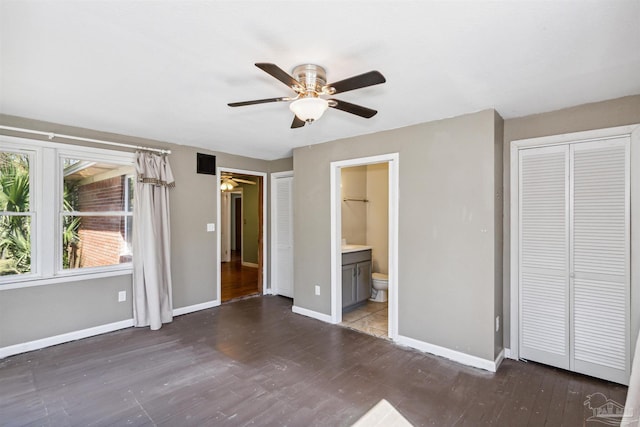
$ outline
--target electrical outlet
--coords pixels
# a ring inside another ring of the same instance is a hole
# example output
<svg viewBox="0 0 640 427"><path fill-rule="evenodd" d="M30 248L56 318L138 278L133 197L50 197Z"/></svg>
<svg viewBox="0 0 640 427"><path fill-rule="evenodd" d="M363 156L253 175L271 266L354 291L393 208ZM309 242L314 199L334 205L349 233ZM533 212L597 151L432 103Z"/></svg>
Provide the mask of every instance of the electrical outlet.
<svg viewBox="0 0 640 427"><path fill-rule="evenodd" d="M215 223L207 223L207 232L214 232L215 230Z"/></svg>
<svg viewBox="0 0 640 427"><path fill-rule="evenodd" d="M316 296L320 295L320 285L315 285L315 294Z"/></svg>
<svg viewBox="0 0 640 427"><path fill-rule="evenodd" d="M118 294L118 302L122 302L126 301L126 291L119 291Z"/></svg>
<svg viewBox="0 0 640 427"><path fill-rule="evenodd" d="M497 316L495 320L495 327L496 332L499 332L500 326L500 316Z"/></svg>

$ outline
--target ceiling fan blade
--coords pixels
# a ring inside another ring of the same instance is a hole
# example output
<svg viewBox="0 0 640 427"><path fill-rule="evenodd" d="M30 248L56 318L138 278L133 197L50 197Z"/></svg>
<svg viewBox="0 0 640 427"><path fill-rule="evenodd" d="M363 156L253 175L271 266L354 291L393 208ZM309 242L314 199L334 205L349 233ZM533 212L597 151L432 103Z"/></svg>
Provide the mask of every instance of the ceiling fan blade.
<svg viewBox="0 0 640 427"><path fill-rule="evenodd" d="M366 73L352 77L333 83L325 85L325 88L332 88L336 91L330 90L330 94L340 93L387 82L386 80L380 72L376 71L371 71Z"/></svg>
<svg viewBox="0 0 640 427"><path fill-rule="evenodd" d="M306 122L300 119L295 115L293 121L291 125L291 128L299 128L305 126Z"/></svg>
<svg viewBox="0 0 640 427"><path fill-rule="evenodd" d="M255 100L239 102L228 103L228 106L232 107L236 107L250 105L260 104L264 103L279 102L290 101L291 99L287 97L280 97L278 98L272 98Z"/></svg>
<svg viewBox="0 0 640 427"><path fill-rule="evenodd" d="M230 179L238 183L250 184L251 185L256 185L256 182L239 178L234 178Z"/></svg>
<svg viewBox="0 0 640 427"><path fill-rule="evenodd" d="M346 112L360 116L367 119L372 117L376 115L378 111L369 108L339 100L335 99L329 99L329 106Z"/></svg>
<svg viewBox="0 0 640 427"><path fill-rule="evenodd" d="M300 90L304 91L304 86L300 82L283 70L276 65L271 63L255 63L256 66L280 81L291 88Z"/></svg>

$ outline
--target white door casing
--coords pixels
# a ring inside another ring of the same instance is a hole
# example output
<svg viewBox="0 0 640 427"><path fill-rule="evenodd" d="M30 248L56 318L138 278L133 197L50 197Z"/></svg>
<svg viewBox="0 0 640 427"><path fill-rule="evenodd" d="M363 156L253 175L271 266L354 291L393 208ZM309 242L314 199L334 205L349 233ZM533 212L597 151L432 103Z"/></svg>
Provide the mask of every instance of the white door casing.
<svg viewBox="0 0 640 427"><path fill-rule="evenodd" d="M394 341L398 339L398 303L399 297L398 272L399 196L399 153L389 153L375 156L330 162L331 212L331 323L338 323L342 322L342 298L341 285L342 281L341 224L341 169L345 167L359 166L378 163L388 163L389 192L388 197L388 215L389 220L388 233L388 302L388 337Z"/></svg>
<svg viewBox="0 0 640 427"><path fill-rule="evenodd" d="M221 207L222 191L220 191L220 177L222 173L234 173L246 175L250 175L262 177L262 190L263 198L261 202L263 209L262 231L263 235L262 244L262 248L263 254L267 254L267 220L268 216L266 210L266 201L267 187L266 173L262 172L222 167L216 167L216 180L217 208L216 213L217 223L221 224L222 211ZM218 257L217 261L216 284L216 293L217 297L215 301L218 305L222 301L221 294L221 240L222 234L218 231L216 244ZM262 284L263 294L267 292L268 263L264 260L262 266L263 272L262 276L263 278Z"/></svg>

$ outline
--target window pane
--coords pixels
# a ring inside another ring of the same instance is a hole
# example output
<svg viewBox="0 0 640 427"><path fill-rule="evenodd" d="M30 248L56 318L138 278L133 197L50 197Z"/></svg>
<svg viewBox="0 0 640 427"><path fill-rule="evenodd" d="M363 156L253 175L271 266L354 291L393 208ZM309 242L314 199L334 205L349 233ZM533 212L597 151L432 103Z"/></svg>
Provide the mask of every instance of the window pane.
<svg viewBox="0 0 640 427"><path fill-rule="evenodd" d="M63 207L65 211L89 212L118 212L127 211L130 205L129 198L133 195L130 191L130 177L134 172L133 166L125 166L106 163L74 159L64 158L63 162L64 168L63 172L64 178L64 194Z"/></svg>
<svg viewBox="0 0 640 427"><path fill-rule="evenodd" d="M63 269L90 267L108 266L131 262L131 216L72 216L63 216Z"/></svg>
<svg viewBox="0 0 640 427"><path fill-rule="evenodd" d="M7 152L0 152L0 211L19 212L29 212L29 189L30 185L29 168L29 159L27 155L23 154Z"/></svg>
<svg viewBox="0 0 640 427"><path fill-rule="evenodd" d="M31 217L27 215L0 215L0 276L29 273L31 272L31 238L30 234L31 222Z"/></svg>

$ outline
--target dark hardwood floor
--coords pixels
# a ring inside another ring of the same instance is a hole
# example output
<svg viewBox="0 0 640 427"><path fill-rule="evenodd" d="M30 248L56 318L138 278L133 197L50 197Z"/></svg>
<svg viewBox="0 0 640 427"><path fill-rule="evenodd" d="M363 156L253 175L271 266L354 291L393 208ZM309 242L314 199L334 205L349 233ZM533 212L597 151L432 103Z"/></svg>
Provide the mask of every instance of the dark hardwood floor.
<svg viewBox="0 0 640 427"><path fill-rule="evenodd" d="M583 404L589 394L599 392L624 405L626 387L536 364L506 360L495 374L461 365L444 359L397 346L388 341L291 313L291 300L273 295L241 300L210 309L178 317L157 332L142 328L131 328L0 360L0 426L42 425L59 426L97 425L228 426L258 425L263 426L349 426L384 397L415 425L572 426L601 425L585 421L591 413Z"/></svg>
<svg viewBox="0 0 640 427"><path fill-rule="evenodd" d="M260 292L258 280L258 268L242 266L240 251L232 251L231 260L230 262L221 263L221 291L222 303L234 299L254 295L258 295Z"/></svg>

